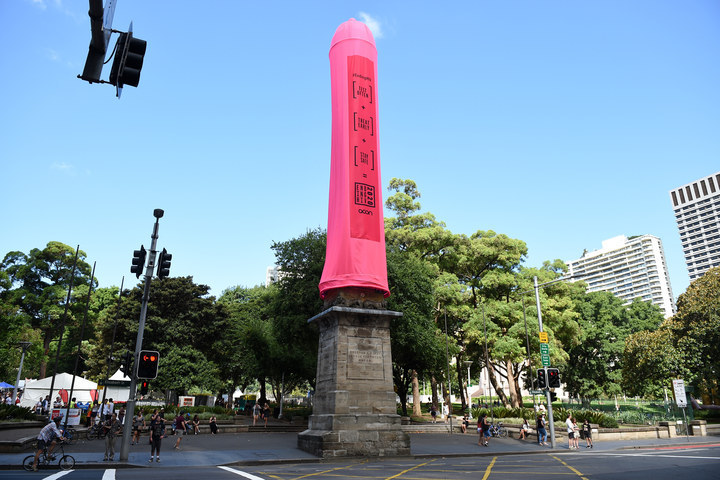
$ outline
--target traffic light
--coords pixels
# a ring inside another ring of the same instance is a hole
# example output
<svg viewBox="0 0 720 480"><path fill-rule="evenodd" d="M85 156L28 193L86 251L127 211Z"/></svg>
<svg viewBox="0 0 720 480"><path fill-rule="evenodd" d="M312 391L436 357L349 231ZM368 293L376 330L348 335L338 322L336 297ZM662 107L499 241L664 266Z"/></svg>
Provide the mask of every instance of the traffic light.
<svg viewBox="0 0 720 480"><path fill-rule="evenodd" d="M559 388L560 386L559 370L556 368L548 368L548 374L547 383L549 388Z"/></svg>
<svg viewBox="0 0 720 480"><path fill-rule="evenodd" d="M132 354L130 352L126 352L121 360L120 370L123 372L124 376L129 377L130 377L131 373Z"/></svg>
<svg viewBox="0 0 720 480"><path fill-rule="evenodd" d="M130 269L131 273L135 273L138 279L142 273L145 263L147 252L141 244L141 250L135 250L133 254L132 265Z"/></svg>
<svg viewBox="0 0 720 480"><path fill-rule="evenodd" d="M124 85L130 85L136 87L138 84L146 50L147 42L138 38L133 37L132 31L128 33L121 33L116 46L116 51L108 82L121 89Z"/></svg>
<svg viewBox="0 0 720 480"><path fill-rule="evenodd" d="M138 362L137 377L144 379L155 379L158 373L159 353L156 351L141 351Z"/></svg>
<svg viewBox="0 0 720 480"><path fill-rule="evenodd" d="M555 392L551 391L550 393L550 397L551 403L556 401L557 399L557 394Z"/></svg>
<svg viewBox="0 0 720 480"><path fill-rule="evenodd" d="M142 381L141 384L140 392L142 395L146 395L148 393L149 387L149 382L147 381Z"/></svg>
<svg viewBox="0 0 720 480"><path fill-rule="evenodd" d="M165 248L159 254L157 274L160 279L168 277L169 275L171 265L172 255L167 252Z"/></svg>
<svg viewBox="0 0 720 480"><path fill-rule="evenodd" d="M537 376L538 388L541 389L547 388L548 383L547 380L545 373L545 369L543 368L539 368L541 369L537 369Z"/></svg>

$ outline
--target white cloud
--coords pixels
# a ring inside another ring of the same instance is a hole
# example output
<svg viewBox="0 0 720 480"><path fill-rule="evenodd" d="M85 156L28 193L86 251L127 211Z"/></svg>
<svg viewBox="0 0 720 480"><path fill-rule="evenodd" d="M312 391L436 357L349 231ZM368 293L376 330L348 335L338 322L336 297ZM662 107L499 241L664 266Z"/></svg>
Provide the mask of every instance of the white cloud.
<svg viewBox="0 0 720 480"><path fill-rule="evenodd" d="M378 39L383 37L382 29L379 21L368 14L364 12L359 12L358 16L359 16L361 21L366 24L372 33L374 38Z"/></svg>
<svg viewBox="0 0 720 480"><path fill-rule="evenodd" d="M32 4L43 10L47 9L47 5L46 5L44 0L30 0Z"/></svg>
<svg viewBox="0 0 720 480"><path fill-rule="evenodd" d="M51 164L51 169L54 170L59 171L63 173L73 175L75 172L75 168L73 165L63 162L55 162Z"/></svg>
<svg viewBox="0 0 720 480"><path fill-rule="evenodd" d="M54 49L47 48L46 51L48 58L53 61L57 62L61 61L60 55L59 55L57 51L53 50Z"/></svg>

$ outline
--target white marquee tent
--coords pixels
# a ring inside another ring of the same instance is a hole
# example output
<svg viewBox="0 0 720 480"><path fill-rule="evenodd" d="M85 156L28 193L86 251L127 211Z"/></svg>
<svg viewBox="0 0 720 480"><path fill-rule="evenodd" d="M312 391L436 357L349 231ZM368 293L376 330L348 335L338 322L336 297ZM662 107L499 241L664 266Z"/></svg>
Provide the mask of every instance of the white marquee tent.
<svg viewBox="0 0 720 480"><path fill-rule="evenodd" d="M50 388L53 377L47 377L38 381L27 382L21 400L20 405L26 407L34 407L36 403L50 393ZM97 390L97 383L88 380L76 375L75 379L72 397L76 398L78 402L91 402L90 390ZM51 401L57 396L60 389L66 389L69 394L73 378L73 375L66 373L58 373L55 377L55 382L53 388L53 397Z"/></svg>

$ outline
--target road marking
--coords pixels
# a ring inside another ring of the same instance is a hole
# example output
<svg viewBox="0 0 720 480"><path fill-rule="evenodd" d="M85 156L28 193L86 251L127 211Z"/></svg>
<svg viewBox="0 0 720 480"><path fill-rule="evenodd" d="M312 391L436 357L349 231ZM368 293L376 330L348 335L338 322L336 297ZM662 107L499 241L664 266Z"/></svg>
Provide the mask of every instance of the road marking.
<svg viewBox="0 0 720 480"><path fill-rule="evenodd" d="M691 456L689 455L674 455L654 453L629 453L623 454L603 453L597 455L614 456L625 456L648 457L676 458L679 459L692 459L715 460L720 460L720 457Z"/></svg>
<svg viewBox="0 0 720 480"><path fill-rule="evenodd" d="M249 473L234 469L229 467L223 466L218 466L218 468L222 469L229 472L242 476L251 480L265 480L260 477L258 477Z"/></svg>
<svg viewBox="0 0 720 480"><path fill-rule="evenodd" d="M65 475L70 473L74 471L72 470L66 470L68 471L64 471L56 473L50 476L44 478L44 480L55 480L60 478Z"/></svg>
<svg viewBox="0 0 720 480"><path fill-rule="evenodd" d="M487 468L483 477L482 476L482 480L486 480L489 478L492 468L496 461L498 457L493 457L492 461L490 463Z"/></svg>
<svg viewBox="0 0 720 480"><path fill-rule="evenodd" d="M115 480L115 474L116 470L114 469L106 469L104 473L102 479L103 480Z"/></svg>
<svg viewBox="0 0 720 480"><path fill-rule="evenodd" d="M573 467L554 455L551 455L552 458L554 458L565 466L573 472L583 480L588 480L587 478L583 476L583 474Z"/></svg>
<svg viewBox="0 0 720 480"><path fill-rule="evenodd" d="M401 476L406 473L416 469L423 466L427 465L437 460L438 459L434 459L429 461L415 466L400 472L397 474L390 477L388 477L384 480L390 480Z"/></svg>

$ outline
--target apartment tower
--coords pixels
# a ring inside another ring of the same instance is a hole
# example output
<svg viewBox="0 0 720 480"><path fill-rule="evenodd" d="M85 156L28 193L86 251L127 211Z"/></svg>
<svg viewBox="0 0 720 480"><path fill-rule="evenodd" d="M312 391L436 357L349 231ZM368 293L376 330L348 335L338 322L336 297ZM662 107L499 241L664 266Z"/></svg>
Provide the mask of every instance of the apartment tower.
<svg viewBox="0 0 720 480"><path fill-rule="evenodd" d="M603 241L601 249L590 252L585 251L580 259L567 262L572 281L585 281L588 285L587 292L607 291L624 300L626 305L637 299L658 305L666 318L672 316L676 310L661 240L657 237L650 235L637 236L628 238L623 235Z"/></svg>
<svg viewBox="0 0 720 480"><path fill-rule="evenodd" d="M684 185L669 192L677 223L689 276L691 282L702 275L709 269L720 265L720 172Z"/></svg>

